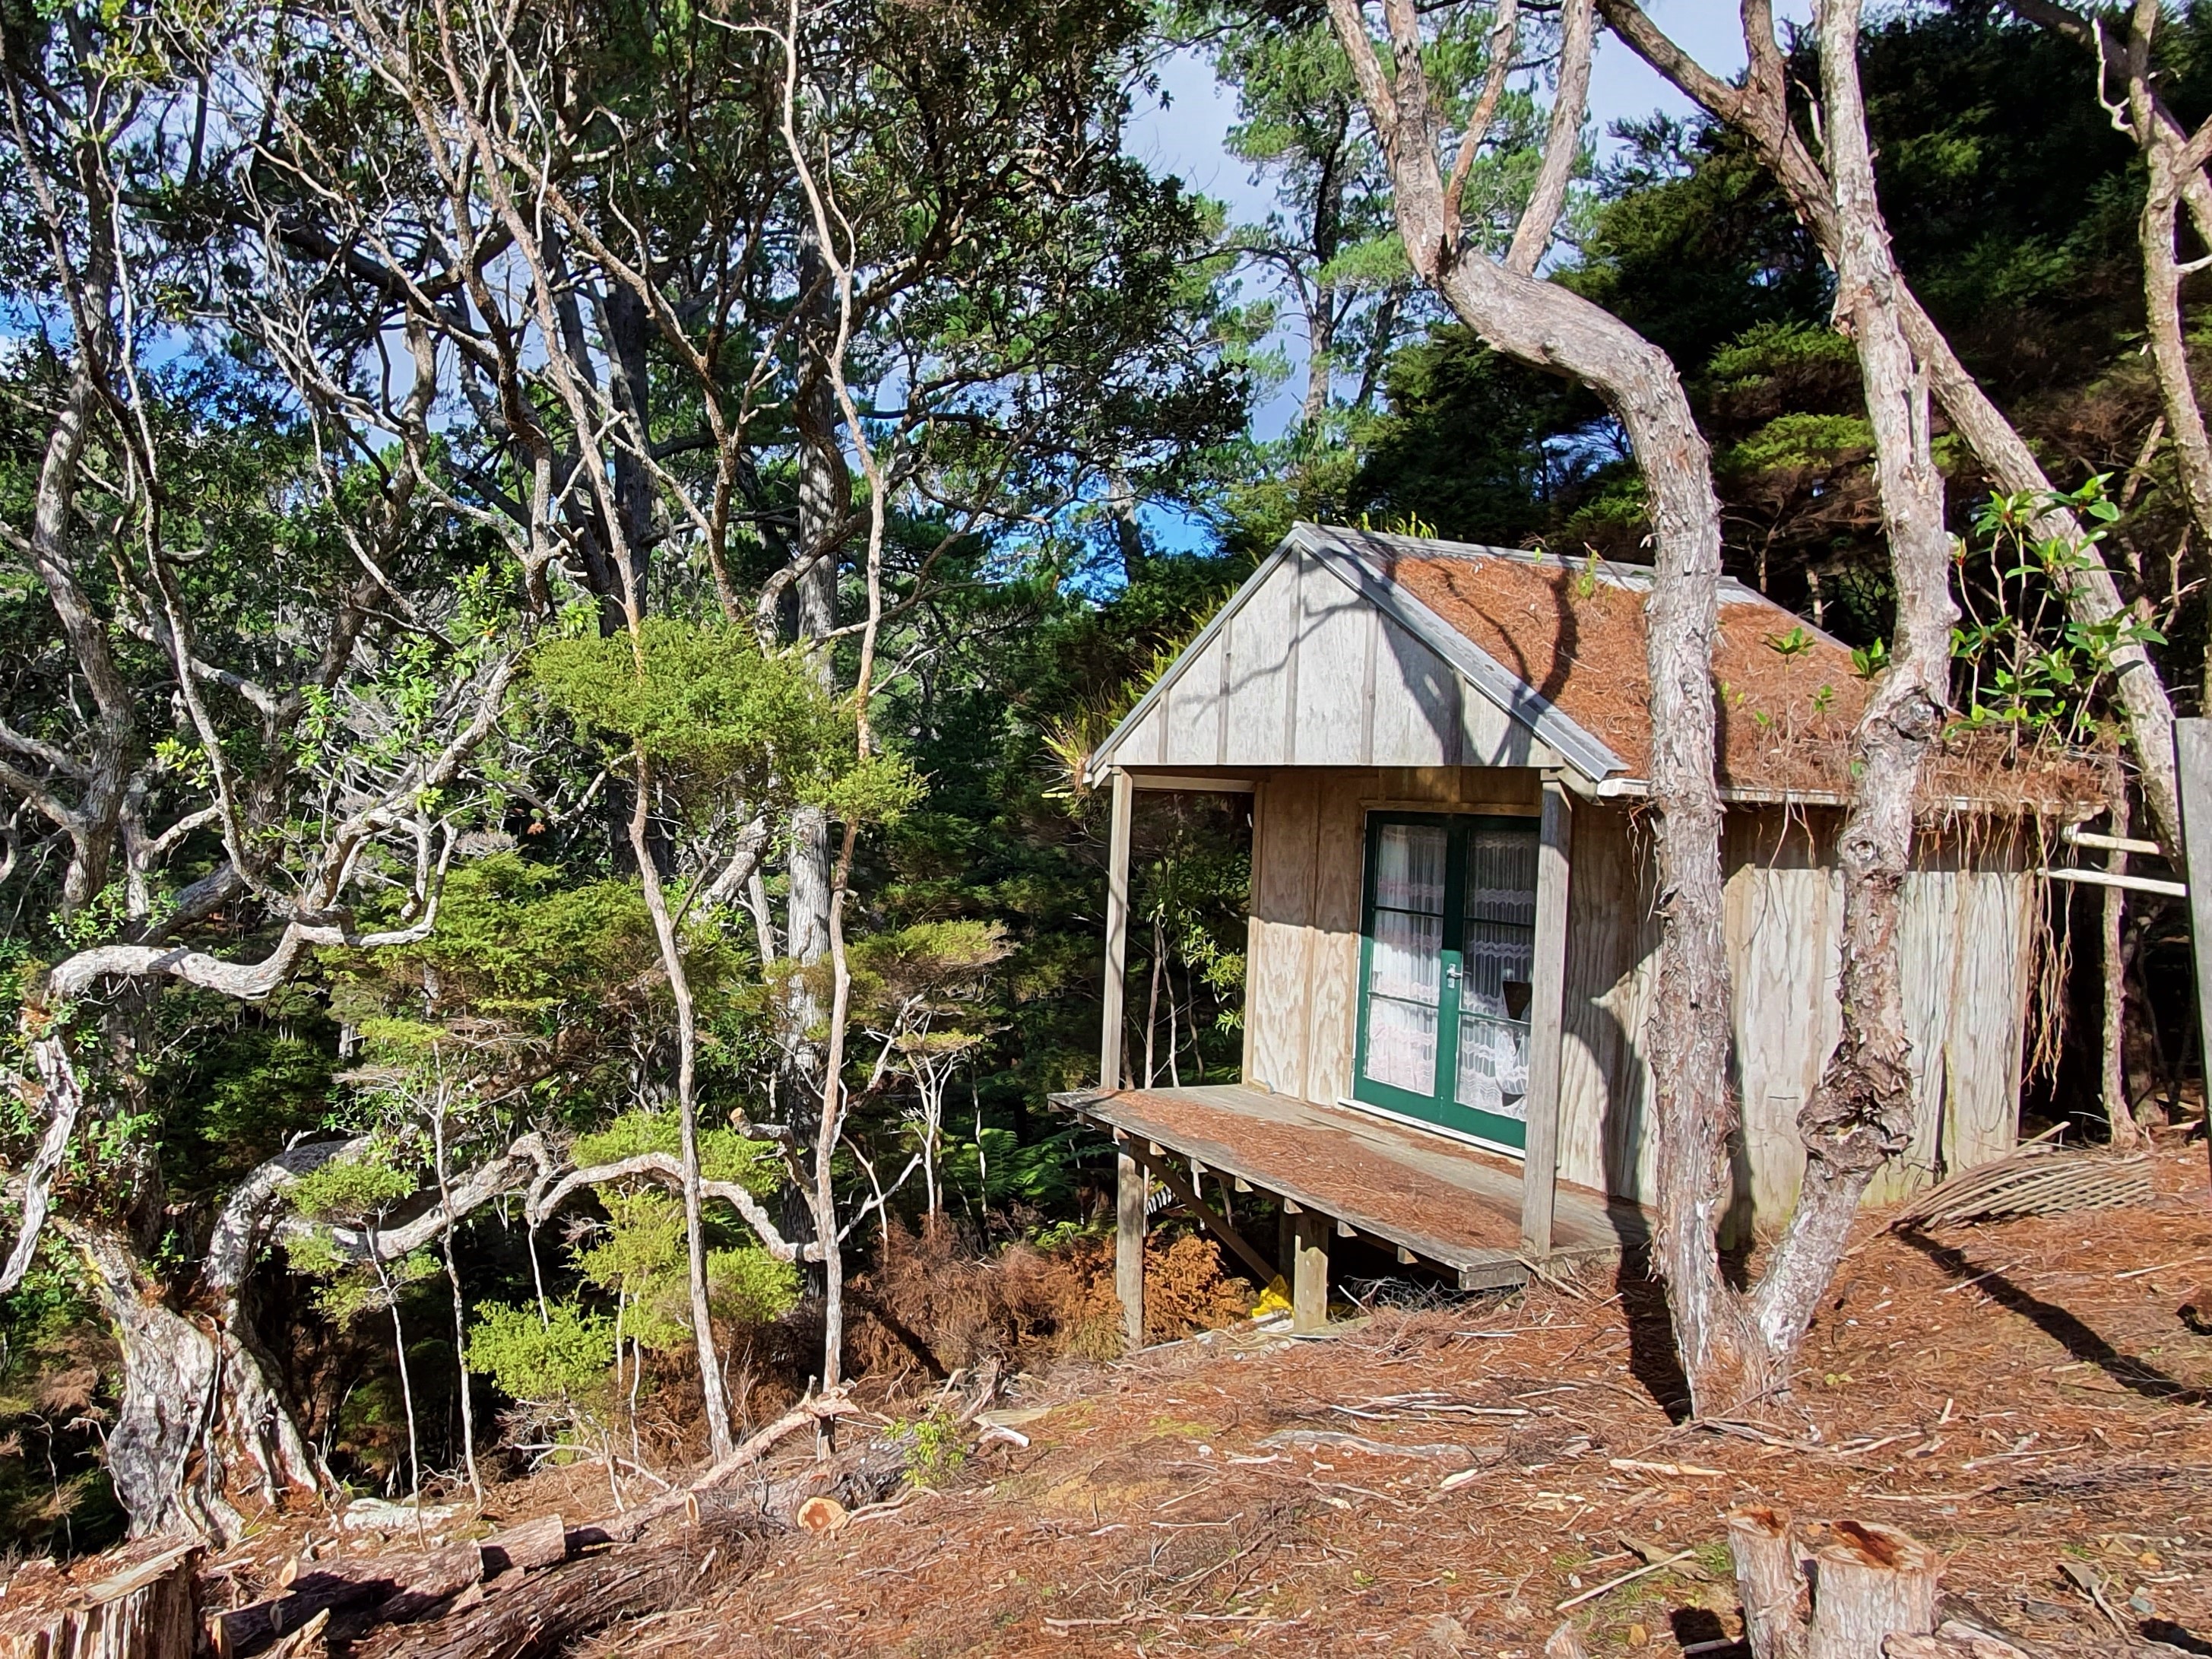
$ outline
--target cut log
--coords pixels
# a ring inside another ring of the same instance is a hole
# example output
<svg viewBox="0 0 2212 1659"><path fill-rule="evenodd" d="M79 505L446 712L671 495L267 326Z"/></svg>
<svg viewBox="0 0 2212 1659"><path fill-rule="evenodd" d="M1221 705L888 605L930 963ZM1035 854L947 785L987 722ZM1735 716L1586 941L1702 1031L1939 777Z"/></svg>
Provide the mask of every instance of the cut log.
<svg viewBox="0 0 2212 1659"><path fill-rule="evenodd" d="M1725 1517L1739 1595L1744 1610L1747 1638L1756 1659L1801 1659L1805 1651L1805 1634L1799 1611L1804 1581L1788 1515L1760 1504L1736 1510Z"/></svg>
<svg viewBox="0 0 2212 1659"><path fill-rule="evenodd" d="M318 1613L297 1631L282 1638L264 1653L262 1659L326 1659L329 1651L326 1637L331 1620L329 1610Z"/></svg>
<svg viewBox="0 0 2212 1659"><path fill-rule="evenodd" d="M267 1652L283 1636L299 1632L319 1613L332 1613L341 1627L337 1634L356 1634L379 1622L403 1622L421 1617L483 1577L483 1554L475 1543L461 1543L428 1553L342 1559L325 1562L302 1562L286 1594L217 1615L210 1622L210 1640L218 1651L246 1659Z"/></svg>
<svg viewBox="0 0 2212 1659"><path fill-rule="evenodd" d="M568 1552L568 1534L563 1518L556 1514L542 1516L497 1533L480 1542L485 1577L495 1577L505 1571L528 1571L554 1565L564 1559Z"/></svg>
<svg viewBox="0 0 2212 1659"><path fill-rule="evenodd" d="M616 1516L606 1518L579 1530L568 1541L577 1545L635 1540L655 1522L680 1511L696 1515L702 1496L728 1484L764 1456L775 1445L801 1428L812 1426L858 1411L839 1389L802 1401L735 1449L732 1455L705 1472L688 1487L680 1487Z"/></svg>
<svg viewBox="0 0 2212 1659"><path fill-rule="evenodd" d="M1813 1555L1815 1590L1805 1650L1807 1659L1863 1659L1882 1651L1883 1641L1895 1635L1920 1636L1933 1632L1940 1555L1905 1534L1882 1525L1838 1522Z"/></svg>
<svg viewBox="0 0 2212 1659"><path fill-rule="evenodd" d="M679 1594L696 1597L715 1582L711 1569L718 1560L726 1567L742 1558L736 1536L726 1531L681 1534L677 1547L637 1546L526 1575L516 1575L494 1581L479 1605L441 1617L435 1624L384 1632L354 1650L356 1659L546 1659L618 1620L670 1607Z"/></svg>
<svg viewBox="0 0 2212 1659"><path fill-rule="evenodd" d="M26 1570L16 1574L0 1597L0 1659L191 1659L198 1632L193 1578L200 1548L197 1542L172 1537L148 1540L76 1564L69 1569Z"/></svg>

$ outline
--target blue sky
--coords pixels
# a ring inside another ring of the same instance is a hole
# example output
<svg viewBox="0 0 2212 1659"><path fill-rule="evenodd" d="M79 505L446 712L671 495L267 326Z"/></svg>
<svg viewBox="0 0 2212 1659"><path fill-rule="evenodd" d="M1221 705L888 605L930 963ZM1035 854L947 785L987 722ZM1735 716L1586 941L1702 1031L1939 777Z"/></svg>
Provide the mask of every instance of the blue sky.
<svg viewBox="0 0 2212 1659"><path fill-rule="evenodd" d="M1161 77L1164 101L1150 101L1133 113L1126 148L1158 173L1177 174L1194 188L1228 204L1233 218L1242 222L1261 221L1273 204L1267 191L1254 184L1245 166L1225 154L1223 139L1235 116L1233 95L1216 83L1209 65L1194 54L1181 54L1165 64ZM1590 100L1591 128L1601 136L1615 121L1660 111L1686 116L1693 106L1617 39L1601 30L1594 60ZM1740 72L1744 61L1737 7L1731 0L1644 0L1653 18L1708 69L1726 77ZM1304 342L1295 320L1285 326L1278 343L1293 364L1293 377L1259 413L1255 428L1261 438L1279 435L1298 406ZM1778 0L1777 17L1802 23L1809 17L1809 0Z"/></svg>

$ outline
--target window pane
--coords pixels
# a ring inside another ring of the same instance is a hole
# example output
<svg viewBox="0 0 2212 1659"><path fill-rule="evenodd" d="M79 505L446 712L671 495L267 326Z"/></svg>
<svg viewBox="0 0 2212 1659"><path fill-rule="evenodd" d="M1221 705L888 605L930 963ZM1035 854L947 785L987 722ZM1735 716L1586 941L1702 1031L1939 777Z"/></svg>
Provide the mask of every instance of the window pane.
<svg viewBox="0 0 2212 1659"><path fill-rule="evenodd" d="M1537 838L1529 830L1486 828L1471 830L1468 839L1462 981L1455 1096L1462 1105L1516 1119L1525 1115L1528 1007L1533 972Z"/></svg>
<svg viewBox="0 0 2212 1659"><path fill-rule="evenodd" d="M1381 827L1376 838L1376 907L1442 916L1443 907L1447 837L1443 829L1425 825L1387 824Z"/></svg>
<svg viewBox="0 0 2212 1659"><path fill-rule="evenodd" d="M1436 1008L1372 995L1368 1002L1368 1040L1365 1070L1369 1078L1425 1097L1435 1092L1437 1021Z"/></svg>
<svg viewBox="0 0 2212 1659"><path fill-rule="evenodd" d="M1425 1097L1435 1092L1443 930L1443 905L1448 837L1440 827L1386 823L1378 827L1376 841L1376 900L1370 961L1365 1073L1370 1079Z"/></svg>

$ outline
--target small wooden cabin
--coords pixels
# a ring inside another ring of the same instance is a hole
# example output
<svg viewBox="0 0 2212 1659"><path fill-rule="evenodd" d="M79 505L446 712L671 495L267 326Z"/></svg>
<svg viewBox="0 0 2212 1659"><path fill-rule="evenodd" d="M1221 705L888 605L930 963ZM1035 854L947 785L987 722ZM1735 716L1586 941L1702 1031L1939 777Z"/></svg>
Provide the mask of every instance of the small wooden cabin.
<svg viewBox="0 0 2212 1659"><path fill-rule="evenodd" d="M1653 1188L1645 1028L1658 934L1644 774L1650 738L1644 611L1649 568L1300 524L1195 637L1095 754L1091 773L1115 788L1103 1089L1060 1101L1113 1128L1158 1175L1172 1152L1416 1256L1437 1258L1470 1285L1514 1277L1536 1255L1618 1247ZM1795 1120L1836 1038L1840 885L1832 848L1847 788L1848 744L1867 690L1844 646L1746 586L1723 582L1716 659L1735 1067L1745 1123L1736 1154L1737 1219L1770 1225L1787 1215L1802 1168ZM2033 819L2086 816L2077 778L1948 756L1930 769L1918 864L1906 884L1902 949L1920 1107L1914 1145L1875 1184L1881 1198L2010 1151L2043 906ZM1243 1086L1139 1091L1127 1069L1121 1000L1129 820L1146 790L1249 791L1255 817ZM1273 1161L1342 1170L1372 1154L1354 1185L1419 1191L1394 1217L1292 1180ZM1419 1224L1453 1207L1455 1192L1513 1216L1519 1237L1462 1226L1480 1250Z"/></svg>

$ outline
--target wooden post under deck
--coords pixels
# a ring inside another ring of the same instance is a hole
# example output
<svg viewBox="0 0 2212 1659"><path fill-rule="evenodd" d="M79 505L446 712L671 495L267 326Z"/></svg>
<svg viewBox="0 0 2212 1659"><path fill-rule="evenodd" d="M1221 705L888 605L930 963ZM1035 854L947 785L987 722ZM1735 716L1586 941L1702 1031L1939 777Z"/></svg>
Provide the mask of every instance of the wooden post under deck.
<svg viewBox="0 0 2212 1659"><path fill-rule="evenodd" d="M1522 1243L1539 1261L1552 1254L1561 1075L1571 819L1566 789L1554 775L1543 781L1534 921L1528 1067L1522 1183Z"/></svg>
<svg viewBox="0 0 2212 1659"><path fill-rule="evenodd" d="M1100 1087L1109 1091L1121 1089L1124 1079L1124 1012L1133 787L1127 771L1115 768L1112 778L1106 918L1106 956L1103 991Z"/></svg>
<svg viewBox="0 0 2212 1659"><path fill-rule="evenodd" d="M1328 1322L1329 1258L1332 1228L1328 1218L1308 1211L1293 1216L1292 1330L1304 1332L1322 1329Z"/></svg>
<svg viewBox="0 0 2212 1659"><path fill-rule="evenodd" d="M1131 1351L1143 1346L1145 1335L1144 1284L1148 1172L1125 1145L1119 1147L1117 1160L1117 1216L1115 1287L1123 1311L1125 1337Z"/></svg>

